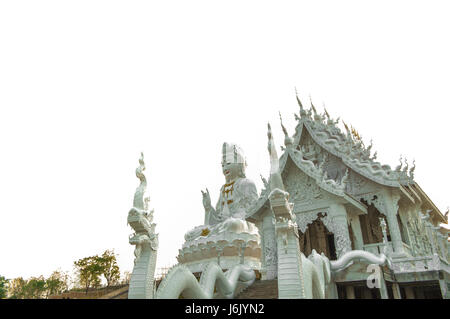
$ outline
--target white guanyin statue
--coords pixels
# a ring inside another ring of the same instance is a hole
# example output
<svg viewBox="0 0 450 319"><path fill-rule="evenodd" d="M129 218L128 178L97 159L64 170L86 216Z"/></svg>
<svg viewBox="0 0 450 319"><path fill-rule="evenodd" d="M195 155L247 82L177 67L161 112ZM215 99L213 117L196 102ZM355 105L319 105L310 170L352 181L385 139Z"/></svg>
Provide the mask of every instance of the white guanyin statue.
<svg viewBox="0 0 450 319"><path fill-rule="evenodd" d="M245 221L246 214L249 209L258 199L257 189L253 181L245 177L246 160L244 154L241 148L234 144L223 143L222 151L222 170L225 177L225 184L221 187L219 199L215 208L212 207L209 191L202 191L203 199L203 204L205 211L205 220L204 225L199 226L188 232L185 236L185 241L191 241L201 237L205 237L224 232L259 234L256 226L252 223Z"/></svg>

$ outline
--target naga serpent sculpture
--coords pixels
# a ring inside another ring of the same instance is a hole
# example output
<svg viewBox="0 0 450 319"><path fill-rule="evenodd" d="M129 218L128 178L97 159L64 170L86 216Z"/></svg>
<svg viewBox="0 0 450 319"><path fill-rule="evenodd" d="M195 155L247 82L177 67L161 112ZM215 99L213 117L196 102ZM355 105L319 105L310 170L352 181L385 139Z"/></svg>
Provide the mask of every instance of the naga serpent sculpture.
<svg viewBox="0 0 450 319"><path fill-rule="evenodd" d="M255 272L247 266L240 264L233 266L230 270L223 272L220 266L215 262L208 263L202 273L199 283L189 269L184 265L180 264L172 268L161 283L156 294L156 299L174 299L180 296L191 299L210 299L216 297L220 298L233 299L240 287L243 288L250 286L255 280ZM217 287L217 293L214 292Z"/></svg>

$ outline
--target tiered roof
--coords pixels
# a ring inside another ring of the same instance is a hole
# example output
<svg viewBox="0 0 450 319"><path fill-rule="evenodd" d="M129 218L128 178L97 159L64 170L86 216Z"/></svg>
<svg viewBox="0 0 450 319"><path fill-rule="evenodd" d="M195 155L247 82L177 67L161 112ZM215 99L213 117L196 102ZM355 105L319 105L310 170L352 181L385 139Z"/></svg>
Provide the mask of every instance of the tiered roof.
<svg viewBox="0 0 450 319"><path fill-rule="evenodd" d="M300 170L315 180L320 187L328 192L345 199L354 205L358 203L361 209L366 210L363 204L344 191L349 169L378 184L389 187L398 188L412 203L426 201L439 221L446 223L446 219L414 180L415 162L411 167L400 159L400 164L394 170L388 165L384 165L376 161L377 153L372 153L372 143L366 147L357 131L352 128L351 129L343 122L345 133L338 127L339 119L332 119L325 108L324 114L319 114L312 103L310 109L306 111L297 95L297 101L300 108L300 116L294 114L298 123L294 135L290 137L282 123L282 128L285 135L285 146L284 151L280 158L280 173L284 171L289 156ZM307 132L313 141L325 150L340 159L348 168L346 173L340 182L328 178L320 164L316 165L304 157L304 151L300 144L302 137ZM267 200L268 193L263 189L261 196L248 216L254 215L264 206Z"/></svg>

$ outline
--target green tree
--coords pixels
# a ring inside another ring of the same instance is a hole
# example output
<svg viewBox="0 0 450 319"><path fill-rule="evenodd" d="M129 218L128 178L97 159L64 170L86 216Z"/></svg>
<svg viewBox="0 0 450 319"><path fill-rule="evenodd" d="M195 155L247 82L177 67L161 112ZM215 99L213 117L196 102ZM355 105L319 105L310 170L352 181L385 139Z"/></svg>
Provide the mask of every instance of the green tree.
<svg viewBox="0 0 450 319"><path fill-rule="evenodd" d="M21 277L19 277L11 280L10 279L9 288L9 298L14 299L24 299L25 297L25 290L27 283L28 282Z"/></svg>
<svg viewBox="0 0 450 319"><path fill-rule="evenodd" d="M58 270L57 270L52 273L50 277L46 279L46 298L51 295L55 295L63 293L63 292L68 290L68 286L69 278L68 274Z"/></svg>
<svg viewBox="0 0 450 319"><path fill-rule="evenodd" d="M39 299L44 298L46 290L46 281L44 277L42 276L38 276L40 277L33 277L29 279L25 286L24 292L25 290L24 298L29 299Z"/></svg>
<svg viewBox="0 0 450 319"><path fill-rule="evenodd" d="M8 289L9 280L4 277L5 276L0 276L0 299L3 299L7 297Z"/></svg>
<svg viewBox="0 0 450 319"><path fill-rule="evenodd" d="M74 262L74 266L76 271L79 285L85 288L86 294L87 294L90 287L96 287L100 286L101 282L100 278L102 274L103 270L102 266L99 261L100 256L96 256L86 257Z"/></svg>
<svg viewBox="0 0 450 319"><path fill-rule="evenodd" d="M107 285L108 289L111 285L119 283L120 278L120 271L119 267L117 263L116 256L113 250L107 250L99 257L98 261L102 268L102 273L105 278L107 282Z"/></svg>

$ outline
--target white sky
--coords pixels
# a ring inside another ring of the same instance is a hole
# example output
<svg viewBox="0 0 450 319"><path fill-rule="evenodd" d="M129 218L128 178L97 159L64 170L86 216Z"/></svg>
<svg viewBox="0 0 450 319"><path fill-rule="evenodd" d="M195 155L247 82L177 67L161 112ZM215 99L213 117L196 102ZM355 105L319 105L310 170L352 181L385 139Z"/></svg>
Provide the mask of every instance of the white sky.
<svg viewBox="0 0 450 319"><path fill-rule="evenodd" d="M111 249L118 253L121 270L132 270L134 255L127 238L133 231L125 223L139 182L135 175L140 152L144 151L151 202L160 236L158 267L174 264L185 232L203 222L202 190L207 186L215 203L224 180L220 166L221 145L225 141L238 143L245 151L249 164L247 175L261 188L260 173L267 177L269 170L266 129L267 121L272 123L276 143L281 146L283 139L278 117L279 110L291 135L296 125L293 114L298 112L294 91L296 86L306 106L310 95L320 113L324 102L329 113L355 126L367 145L372 137L380 162L396 167L400 153L417 162L416 180L443 212L450 203L448 196L449 127L450 21L446 1L254 1L80 1L0 1L0 264L0 274L7 277L48 275L57 268L71 271L74 260Z"/></svg>

